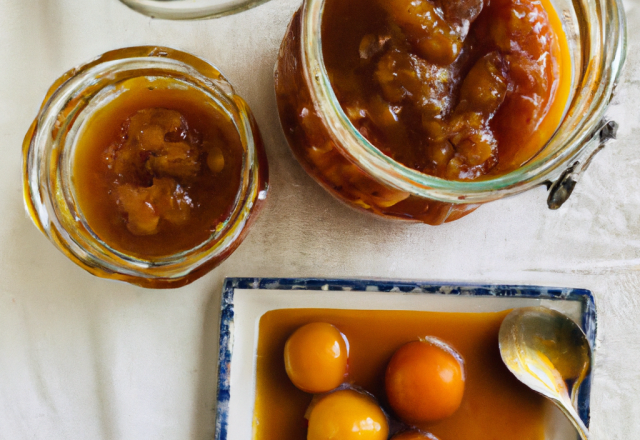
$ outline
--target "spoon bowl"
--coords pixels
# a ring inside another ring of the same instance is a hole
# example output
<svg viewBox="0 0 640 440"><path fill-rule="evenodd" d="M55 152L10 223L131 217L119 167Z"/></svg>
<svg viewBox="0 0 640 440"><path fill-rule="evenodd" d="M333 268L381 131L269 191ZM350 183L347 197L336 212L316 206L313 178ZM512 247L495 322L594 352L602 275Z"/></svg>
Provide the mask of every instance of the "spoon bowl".
<svg viewBox="0 0 640 440"><path fill-rule="evenodd" d="M575 408L579 387L591 369L591 349L585 334L575 322L562 313L543 307L529 307L513 310L504 320L499 331L499 344L501 356L508 369L522 382L530 388L548 398L564 413L576 428L582 439L589 440L589 432Z"/></svg>

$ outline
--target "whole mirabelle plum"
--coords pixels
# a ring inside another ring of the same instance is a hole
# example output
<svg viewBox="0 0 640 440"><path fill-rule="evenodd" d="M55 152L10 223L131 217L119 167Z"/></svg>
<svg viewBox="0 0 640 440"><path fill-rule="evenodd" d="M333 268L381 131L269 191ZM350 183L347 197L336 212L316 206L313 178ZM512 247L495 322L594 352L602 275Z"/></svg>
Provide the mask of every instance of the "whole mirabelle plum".
<svg viewBox="0 0 640 440"><path fill-rule="evenodd" d="M426 423L435 422L452 415L460 406L464 391L465 379L463 363L455 351L439 341L415 341L406 344L396 351L388 364L385 379L385 384L388 401L392 408L400 419L409 424Z"/></svg>
<svg viewBox="0 0 640 440"><path fill-rule="evenodd" d="M306 392L313 393L324 393L334 389L344 382L348 366L348 350L345 338L336 327L328 323L317 322L304 325L296 330L286 341L284 352L284 358L286 371L290 379L296 387Z"/></svg>
<svg viewBox="0 0 640 440"><path fill-rule="evenodd" d="M307 440L386 440L388 435L388 423L385 415L373 398L366 394L350 389L343 389L327 395L319 400L311 410L309 417Z"/></svg>

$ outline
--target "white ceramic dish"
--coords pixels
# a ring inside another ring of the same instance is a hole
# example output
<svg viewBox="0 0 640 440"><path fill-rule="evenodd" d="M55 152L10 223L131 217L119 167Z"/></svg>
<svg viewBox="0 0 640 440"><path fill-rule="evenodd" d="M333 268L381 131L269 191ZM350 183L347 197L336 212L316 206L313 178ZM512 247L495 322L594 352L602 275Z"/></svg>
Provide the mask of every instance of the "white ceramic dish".
<svg viewBox="0 0 640 440"><path fill-rule="evenodd" d="M253 440L252 428L256 381L255 377L259 322L261 317L268 311L281 309L310 308L366 310L403 310L475 313L504 311L513 308L542 305L559 311L569 316L582 326L593 347L596 328L596 310L591 293L587 290L523 286L483 286L383 281L296 279L227 279L222 300L221 313L219 382L215 440ZM556 407L549 403L545 410L546 421L545 440L576 440L577 433ZM581 388L579 402L580 415L588 425L589 410L590 376Z"/></svg>

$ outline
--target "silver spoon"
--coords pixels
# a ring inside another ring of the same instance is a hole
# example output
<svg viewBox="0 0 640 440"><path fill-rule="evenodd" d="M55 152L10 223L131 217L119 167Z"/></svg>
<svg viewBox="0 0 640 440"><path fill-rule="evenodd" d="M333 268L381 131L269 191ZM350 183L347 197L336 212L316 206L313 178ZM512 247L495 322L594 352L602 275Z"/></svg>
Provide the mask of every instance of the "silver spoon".
<svg viewBox="0 0 640 440"><path fill-rule="evenodd" d="M589 440L589 432L575 409L578 391L581 384L590 371L591 361L591 350L586 336L575 322L561 313L544 307L530 307L513 310L504 320L499 331L499 343L502 359L510 371L522 382L530 388L548 398L559 407L575 427L583 440Z"/></svg>

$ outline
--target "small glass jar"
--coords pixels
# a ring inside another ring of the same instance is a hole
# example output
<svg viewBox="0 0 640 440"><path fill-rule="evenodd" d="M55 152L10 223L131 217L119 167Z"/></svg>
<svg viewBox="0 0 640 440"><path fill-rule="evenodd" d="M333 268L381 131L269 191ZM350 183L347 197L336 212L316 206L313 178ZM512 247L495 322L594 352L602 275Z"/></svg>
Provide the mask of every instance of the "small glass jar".
<svg viewBox="0 0 640 440"><path fill-rule="evenodd" d="M539 154L522 167L507 174L476 181L450 181L431 176L403 166L384 154L359 133L343 111L332 88L323 59L321 35L324 0L306 0L293 18L283 40L275 72L275 86L281 123L291 149L305 170L329 192L352 207L385 217L415 221L436 225L458 219L470 213L480 205L503 197L523 192L541 184L549 184L552 188L548 203L553 210L568 198L578 177L604 142L615 134L615 123L602 120L626 57L626 27L624 13L620 0L553 0L567 36L571 53L573 90L567 112L558 129Z"/></svg>
<svg viewBox="0 0 640 440"><path fill-rule="evenodd" d="M121 2L136 11L153 18L157 18L175 20L184 20L210 18L215 18L241 12L263 4L270 0L121 0Z"/></svg>
<svg viewBox="0 0 640 440"><path fill-rule="evenodd" d="M133 47L111 51L84 65L67 72L52 85L46 96L40 112L25 137L23 149L24 198L28 212L36 225L67 257L94 275L106 278L124 281L150 288L170 288L185 285L200 277L219 264L233 252L244 238L266 199L268 187L268 166L261 137L256 123L245 101L236 94L227 79L212 65L190 54L162 47ZM177 88L188 86L221 109L234 124L242 145L242 168L239 189L229 215L218 224L207 240L191 249L167 256L150 258L136 257L115 249L100 239L87 222L78 204L73 172L75 149L84 123L119 94L117 85L140 78L161 79L165 83Z"/></svg>

